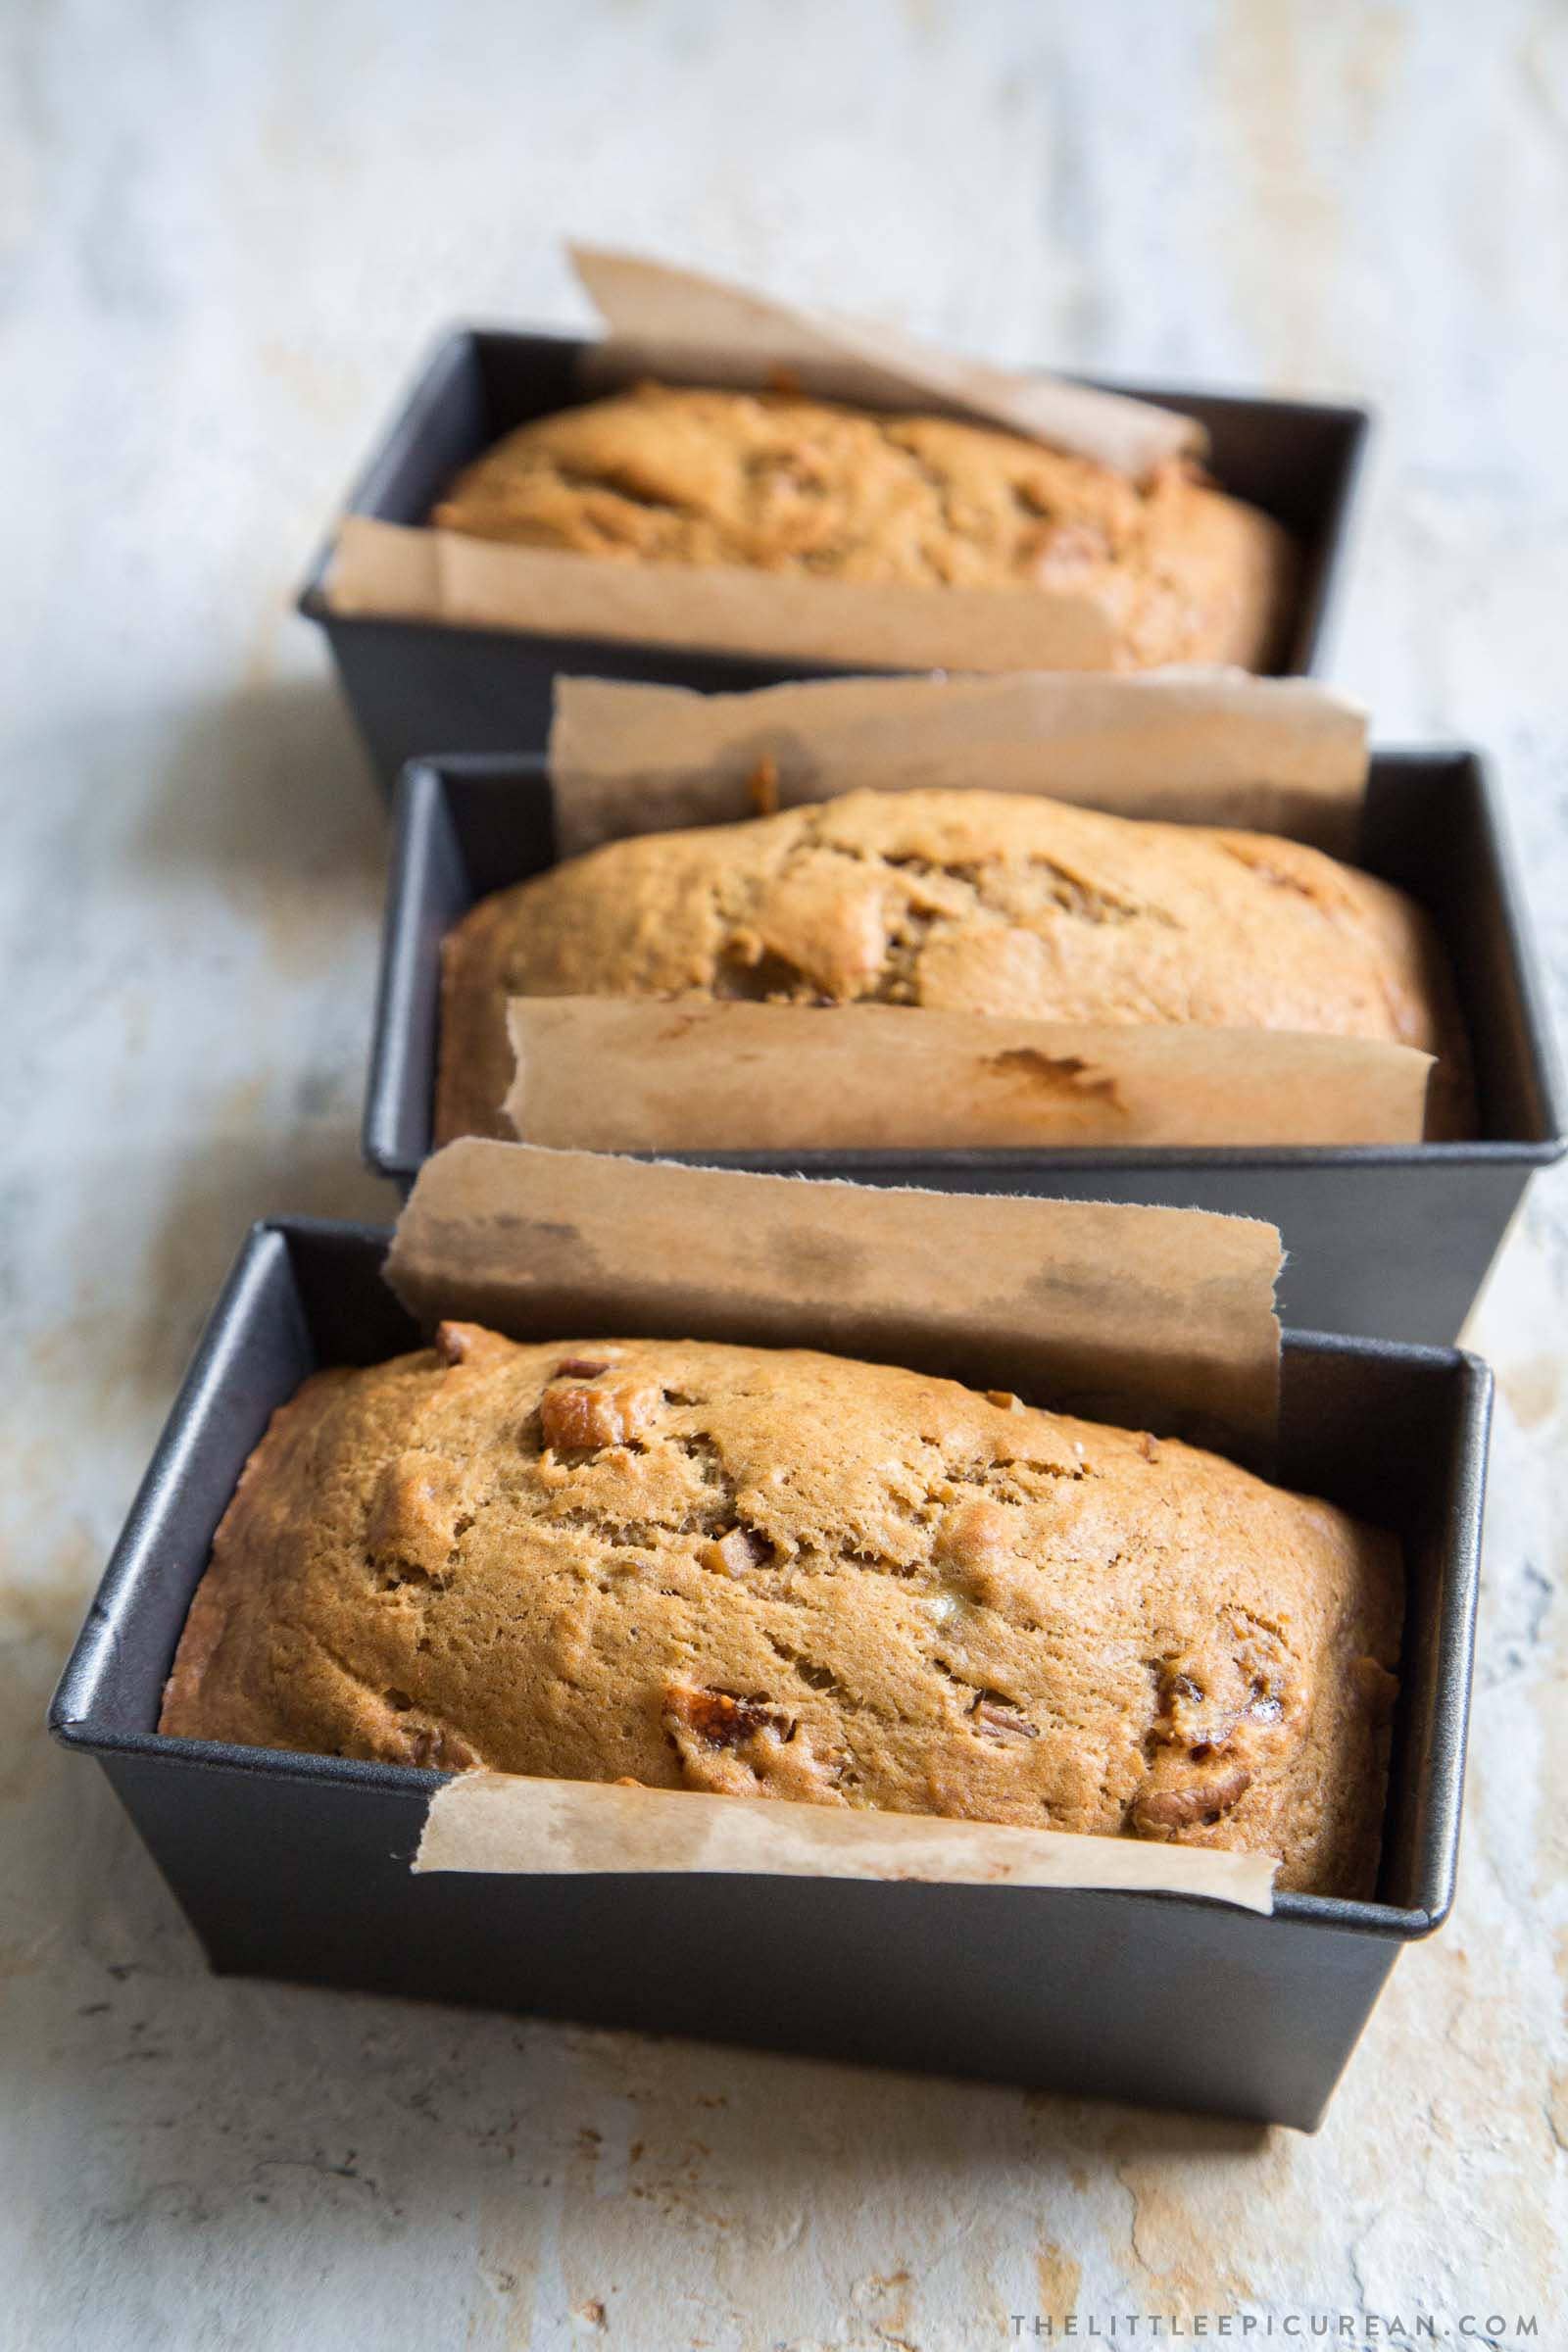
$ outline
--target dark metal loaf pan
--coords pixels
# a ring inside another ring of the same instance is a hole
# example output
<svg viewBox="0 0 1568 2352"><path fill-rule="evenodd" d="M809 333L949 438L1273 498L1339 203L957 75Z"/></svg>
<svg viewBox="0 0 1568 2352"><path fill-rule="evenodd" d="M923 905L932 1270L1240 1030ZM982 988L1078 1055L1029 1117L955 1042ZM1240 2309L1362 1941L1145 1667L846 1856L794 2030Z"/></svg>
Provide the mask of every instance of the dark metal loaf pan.
<svg viewBox="0 0 1568 2352"><path fill-rule="evenodd" d="M1562 1154L1568 1127L1494 794L1482 762L1466 752L1381 752L1374 757L1361 863L1419 899L1435 915L1455 967L1479 1073L1482 1133L1476 1141L1400 1147L780 1152L674 1154L723 1166L945 1189L1191 1206L1261 1217L1280 1226L1289 1254L1281 1287L1282 1313L1294 1325L1446 1346L1455 1339L1532 1172ZM541 756L452 758L412 765L401 782L363 1142L369 1164L406 1190L429 1151L439 1016L439 953L442 936L480 896L541 870L554 860L551 800Z"/></svg>
<svg viewBox="0 0 1568 2352"><path fill-rule="evenodd" d="M411 1876L409 1868L436 1773L164 1739L153 1731L172 1652L219 1519L270 1412L319 1364L373 1361L417 1340L378 1274L384 1232L284 1219L254 1229L221 1295L54 1700L50 1727L65 1743L96 1755L218 1969L530 2012L1314 2127L1400 1947L1442 1924L1454 1890L1492 1378L1467 1355L1296 1334L1285 1341L1281 1477L1397 1530L1406 1549L1409 1608L1379 1897L1369 1904L1285 1894L1271 1918L1181 1896L741 1877Z"/></svg>
<svg viewBox="0 0 1568 2352"><path fill-rule="evenodd" d="M331 542L319 553L300 596L299 610L324 626L344 687L381 779L389 789L404 761L430 750L502 751L543 747L549 732L553 678L561 672L665 682L710 691L738 691L802 676L838 674L840 664L767 662L704 650L333 614L322 593ZM465 328L449 333L433 350L349 498L346 511L401 524L420 524L457 470L516 424L581 400L577 365L588 345L580 338ZM1369 419L1362 409L1118 385L1199 417L1211 434L1211 469L1224 488L1271 513L1289 528L1304 553L1301 587L1284 669L1308 674L1320 655Z"/></svg>

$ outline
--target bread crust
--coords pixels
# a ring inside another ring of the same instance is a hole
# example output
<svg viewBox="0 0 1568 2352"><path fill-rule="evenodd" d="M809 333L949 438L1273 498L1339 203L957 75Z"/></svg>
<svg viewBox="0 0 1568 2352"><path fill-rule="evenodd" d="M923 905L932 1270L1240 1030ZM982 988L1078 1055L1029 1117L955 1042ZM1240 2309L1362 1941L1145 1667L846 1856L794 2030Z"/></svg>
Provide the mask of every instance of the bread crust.
<svg viewBox="0 0 1568 2352"><path fill-rule="evenodd" d="M1374 1886L1403 1598L1398 1545L1327 1504L1280 1492L1210 1452L1040 1410L911 1372L805 1351L645 1340L517 1345L471 1325L444 1325L435 1349L312 1379L274 1417L220 1526L166 1689L164 1734L407 1763L694 1788L1278 1852L1284 1886L1365 1896Z"/></svg>

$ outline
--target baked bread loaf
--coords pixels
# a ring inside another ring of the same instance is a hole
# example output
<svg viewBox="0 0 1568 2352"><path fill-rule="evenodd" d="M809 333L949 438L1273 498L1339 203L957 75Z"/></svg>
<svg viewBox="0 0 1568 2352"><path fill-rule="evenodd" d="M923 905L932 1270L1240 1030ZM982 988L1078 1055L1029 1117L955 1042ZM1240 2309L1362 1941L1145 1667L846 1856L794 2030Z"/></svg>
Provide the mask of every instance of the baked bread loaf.
<svg viewBox="0 0 1568 2352"><path fill-rule="evenodd" d="M1272 1851L1285 1886L1366 1896L1374 1885L1402 1605L1401 1562L1394 1540L1188 1446L1060 1416L938 1379L811 1352L648 1340L516 1345L473 1325L447 1324L432 1350L315 1376L272 1419L218 1533L168 1684L160 1730L179 1736L426 1765L768 1796Z"/></svg>
<svg viewBox="0 0 1568 2352"><path fill-rule="evenodd" d="M438 526L480 538L636 562L739 566L870 584L1066 592L1092 599L1108 615L1127 668L1174 662L1232 662L1262 670L1279 657L1298 571L1292 541L1274 520L1211 488L1187 465L1171 463L1138 485L1102 466L997 428L928 416L884 415L794 397L647 385L534 420L513 432L461 473L429 517Z"/></svg>
<svg viewBox="0 0 1568 2352"><path fill-rule="evenodd" d="M1440 1081L1430 1092L1429 1132L1460 1132L1468 1115L1467 1054L1443 956L1424 913L1392 887L1289 839L1122 818L1032 796L931 789L887 794L865 791L727 826L652 834L612 843L481 901L446 939L436 1123L441 1142L465 1133L509 1136L500 1109L514 1074L504 1007L509 995L697 996L820 1004L873 1002L1081 1023L1180 1023L1302 1031L1391 1040L1440 1054Z"/></svg>

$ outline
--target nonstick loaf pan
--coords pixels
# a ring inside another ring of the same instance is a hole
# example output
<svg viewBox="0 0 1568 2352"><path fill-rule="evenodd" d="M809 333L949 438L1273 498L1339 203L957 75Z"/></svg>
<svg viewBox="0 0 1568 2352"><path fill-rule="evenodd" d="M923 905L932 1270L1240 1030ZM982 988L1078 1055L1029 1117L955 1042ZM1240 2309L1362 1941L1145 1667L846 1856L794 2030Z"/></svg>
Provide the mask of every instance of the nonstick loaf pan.
<svg viewBox="0 0 1568 2352"><path fill-rule="evenodd" d="M1478 1071L1482 1132L1467 1142L1380 1147L904 1151L673 1154L730 1167L942 1189L1188 1206L1259 1217L1279 1225L1289 1253L1279 1295L1285 1319L1298 1326L1446 1346L1456 1338L1533 1171L1562 1155L1568 1124L1494 784L1481 760L1466 751L1385 751L1374 754L1360 863L1414 895L1435 916L1456 973ZM439 1030L441 939L480 896L544 869L555 858L549 783L541 754L509 757L456 756L412 764L400 783L364 1130L368 1162L406 1191L432 1147L432 1107Z"/></svg>
<svg viewBox="0 0 1568 2352"><path fill-rule="evenodd" d="M710 691L737 691L838 670L831 662L802 663L736 657L707 650L334 613L325 594L331 540L319 552L299 597L299 610L324 627L340 677L380 779L389 790L404 760L432 750L502 751L542 748L548 735L554 678L561 672L665 682ZM1303 558L1297 610L1282 668L1309 675L1322 658L1369 420L1363 409L1119 383L1113 387L1197 416L1209 432L1209 468L1223 488L1273 514L1293 533ZM590 346L576 337L462 327L439 340L368 462L343 511L405 525L419 525L457 471L516 424L581 400L580 362Z"/></svg>
<svg viewBox="0 0 1568 2352"><path fill-rule="evenodd" d="M1407 1616L1381 1874L1373 1902L1281 1894L1270 1917L1185 1896L741 1876L410 1875L435 1772L172 1740L155 1733L164 1680L219 1519L271 1412L319 1365L374 1361L419 1338L379 1276L385 1232L284 1218L254 1228L218 1302L52 1704L52 1732L100 1762L218 1970L474 2004L1314 2128L1401 1946L1440 1926L1454 1895L1491 1390L1487 1369L1467 1354L1302 1334L1285 1337L1279 1476L1397 1531L1406 1551Z"/></svg>

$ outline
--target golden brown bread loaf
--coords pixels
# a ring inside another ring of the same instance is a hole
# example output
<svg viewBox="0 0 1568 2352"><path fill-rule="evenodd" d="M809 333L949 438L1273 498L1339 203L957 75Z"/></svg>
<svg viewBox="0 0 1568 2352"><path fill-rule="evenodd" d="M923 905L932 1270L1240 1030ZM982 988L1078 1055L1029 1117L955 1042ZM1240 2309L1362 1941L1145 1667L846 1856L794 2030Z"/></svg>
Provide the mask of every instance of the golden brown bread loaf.
<svg viewBox="0 0 1568 2352"><path fill-rule="evenodd" d="M504 1008L509 995L696 996L810 1003L877 1002L1080 1023L1189 1023L1383 1038L1443 1055L1429 1130L1454 1133L1468 1116L1466 1050L1441 950L1424 913L1394 888L1289 839L1122 818L1031 796L933 789L886 794L865 791L727 826L654 834L612 843L480 902L446 940L436 1135L511 1135L499 1111L514 1073Z"/></svg>
<svg viewBox="0 0 1568 2352"><path fill-rule="evenodd" d="M636 562L742 566L871 584L1067 592L1093 600L1108 615L1128 668L1173 662L1220 662L1262 670L1278 658L1298 576L1294 546L1277 523L1171 463L1138 485L1099 464L992 427L927 416L886 416L796 397L649 385L537 419L514 431L460 474L429 519L464 535Z"/></svg>
<svg viewBox="0 0 1568 2352"><path fill-rule="evenodd" d="M472 1325L444 1325L434 1349L315 1377L274 1417L221 1524L169 1681L160 1729L173 1735L427 1765L780 1797L1277 1852L1285 1886L1366 1896L1374 1884L1403 1602L1398 1545L1328 1505L1278 1491L1215 1455L907 1372L806 1351L642 1340L519 1346Z"/></svg>

